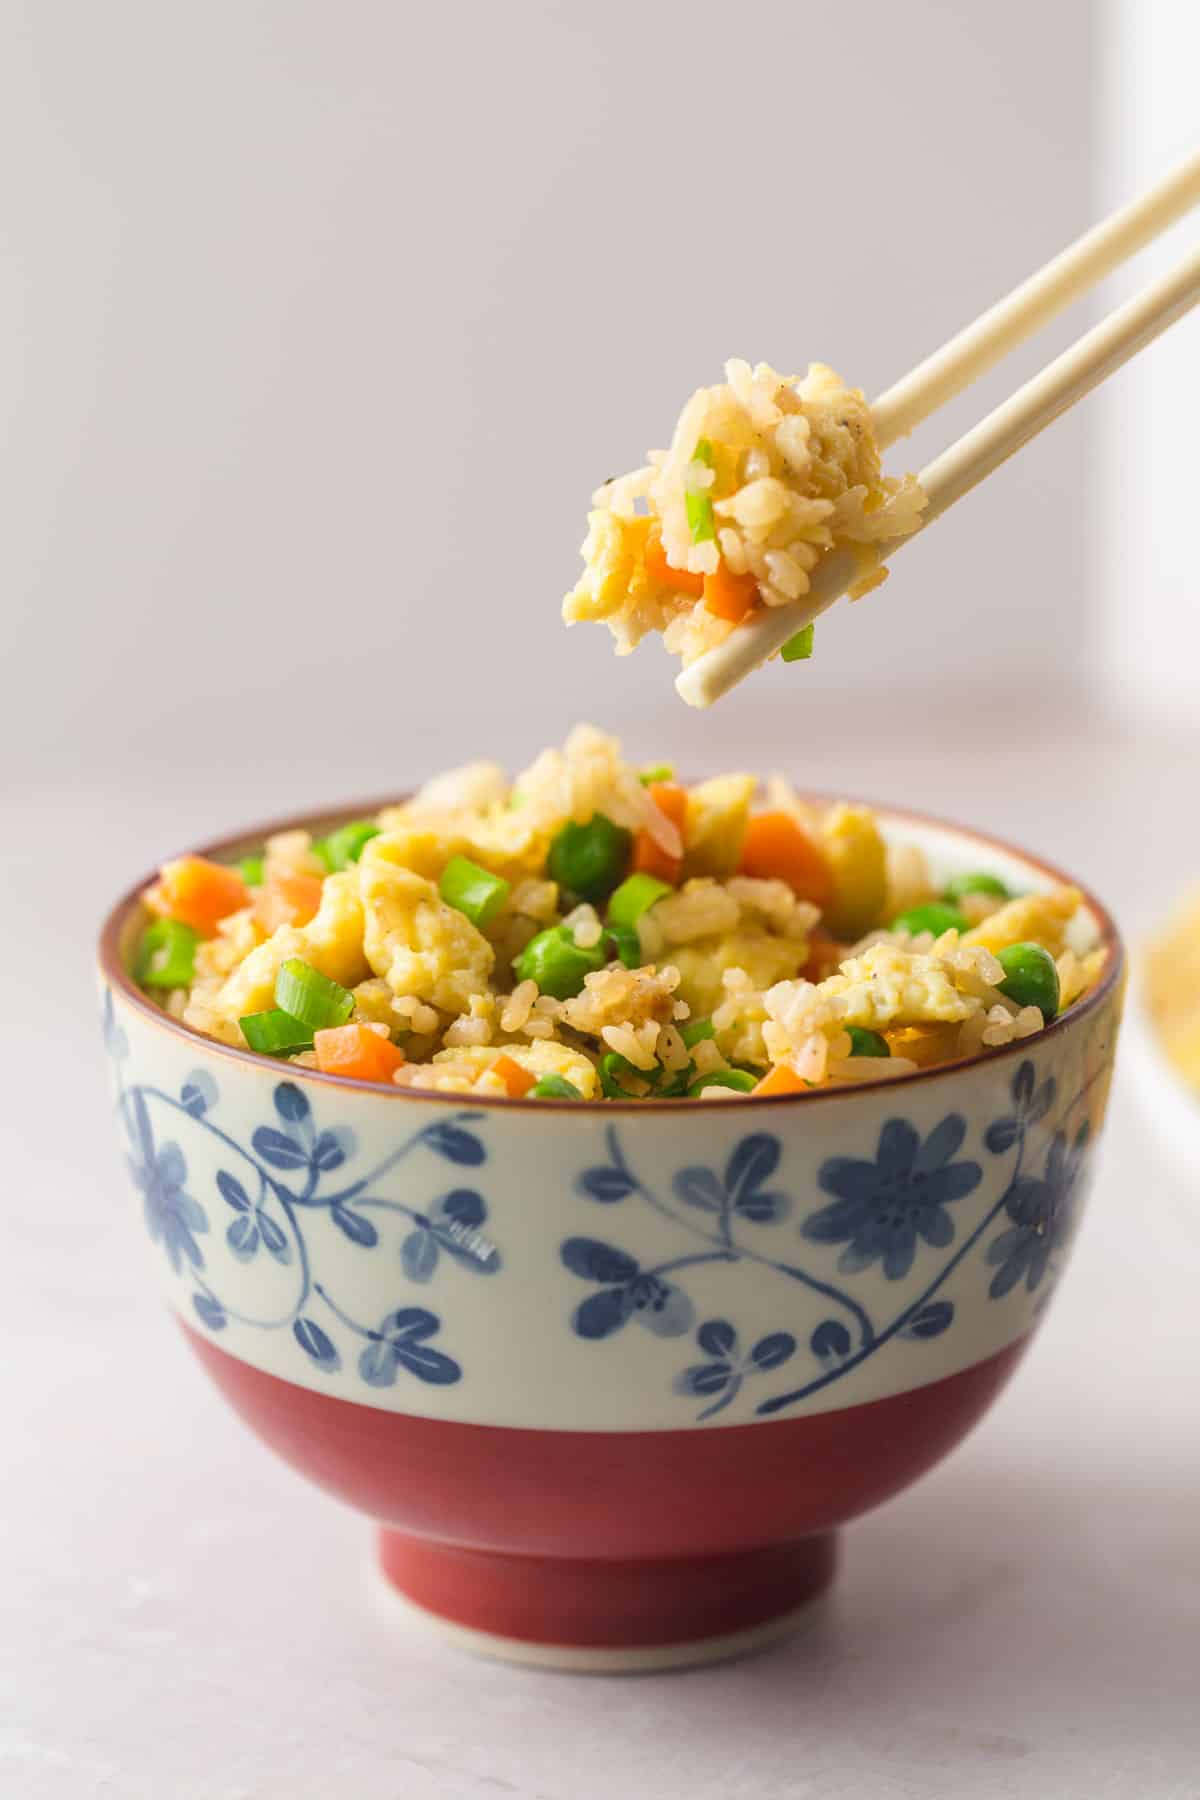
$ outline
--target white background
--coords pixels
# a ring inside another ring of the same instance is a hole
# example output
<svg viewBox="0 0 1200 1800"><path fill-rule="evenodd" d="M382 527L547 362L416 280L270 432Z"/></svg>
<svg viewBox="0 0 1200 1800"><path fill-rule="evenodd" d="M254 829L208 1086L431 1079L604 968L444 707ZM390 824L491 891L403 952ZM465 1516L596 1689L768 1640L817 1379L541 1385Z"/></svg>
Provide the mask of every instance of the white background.
<svg viewBox="0 0 1200 1800"><path fill-rule="evenodd" d="M93 1016L89 941L108 899L170 849L293 807L390 789L464 754L527 756L581 715L622 727L639 755L675 754L690 768L783 763L800 779L964 816L1071 866L1105 893L1136 938L1195 865L1197 731L1187 396L1196 386L1196 326L1182 325L1090 408L1061 423L930 535L884 591L823 621L813 663L770 672L705 719L683 712L656 651L616 664L601 633L557 628L591 486L660 440L685 392L734 352L798 366L816 354L874 392L1183 146L1194 30L1178 5L841 6L780 0L583 5L69 4L0 4L0 395L3 910L9 1001L0 1125L4 1531L0 1539L0 1797L4 1800L408 1800L819 1797L1196 1800L1200 1763L1195 1194L1173 1179L1120 1082L1092 1219L1043 1341L988 1424L940 1473L852 1531L834 1615L803 1643L741 1668L632 1684L540 1678L469 1662L382 1623L363 1598L367 1528L269 1460L224 1412L157 1313L111 1135ZM918 462L1014 379L1009 369L912 445ZM1026 372L1081 325L1076 313L1014 363Z"/></svg>

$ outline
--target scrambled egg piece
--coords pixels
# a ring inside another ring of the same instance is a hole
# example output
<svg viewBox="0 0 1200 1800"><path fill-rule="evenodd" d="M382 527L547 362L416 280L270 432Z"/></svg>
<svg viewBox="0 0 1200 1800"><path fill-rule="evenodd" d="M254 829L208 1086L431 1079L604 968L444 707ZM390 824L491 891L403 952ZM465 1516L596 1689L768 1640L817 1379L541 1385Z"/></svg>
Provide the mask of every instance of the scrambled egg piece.
<svg viewBox="0 0 1200 1800"><path fill-rule="evenodd" d="M303 927L283 926L248 953L215 994L202 1003L210 1020L200 1028L213 1031L215 1021L225 1042L242 1042L237 1020L247 1014L270 1009L274 1004L275 982L282 964L291 957L299 958L333 981L352 988L370 973L363 953L363 909L359 898L357 870L351 869L326 877L317 914ZM197 1024L184 1012L185 1022Z"/></svg>
<svg viewBox="0 0 1200 1800"><path fill-rule="evenodd" d="M1079 907L1081 896L1077 888L1059 887L1047 893L1025 895L1008 902L962 936L962 944L967 947L980 947L994 953L1020 942L1038 942L1053 956L1058 957L1066 947L1066 926Z"/></svg>
<svg viewBox="0 0 1200 1800"><path fill-rule="evenodd" d="M684 851L682 874L684 878L702 875L727 878L737 870L751 805L757 785L756 777L731 773L710 779L688 789L683 831Z"/></svg>
<svg viewBox="0 0 1200 1800"><path fill-rule="evenodd" d="M443 903L434 884L401 864L407 846L389 834L369 840L357 869L363 920L362 943L369 969L387 981L396 995L413 996L451 1014L467 1012L471 996L487 985L494 961L494 948L464 915Z"/></svg>
<svg viewBox="0 0 1200 1800"><path fill-rule="evenodd" d="M835 936L852 942L866 933L883 914L888 885L887 851L873 814L867 809L842 803L832 808L821 821L821 843L830 865L834 890L822 921Z"/></svg>
<svg viewBox="0 0 1200 1800"><path fill-rule="evenodd" d="M754 990L763 990L797 975L808 959L807 940L780 938L755 927L746 927L725 935L705 938L689 944L673 946L669 952L671 962L681 975L677 995L687 1003L694 1018L711 1016L725 998L724 975L734 969L744 970Z"/></svg>

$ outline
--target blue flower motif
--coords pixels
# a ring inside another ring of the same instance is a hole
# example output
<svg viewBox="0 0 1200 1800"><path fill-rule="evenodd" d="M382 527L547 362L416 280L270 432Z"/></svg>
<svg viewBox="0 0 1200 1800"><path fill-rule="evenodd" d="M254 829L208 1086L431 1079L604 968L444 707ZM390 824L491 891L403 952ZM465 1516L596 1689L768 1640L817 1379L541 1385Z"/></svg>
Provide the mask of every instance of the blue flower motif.
<svg viewBox="0 0 1200 1800"><path fill-rule="evenodd" d="M133 1121L130 1132L134 1153L127 1159L132 1178L142 1193L145 1224L152 1242L162 1244L173 1271L178 1274L185 1259L197 1270L204 1268L204 1259L195 1237L208 1231L207 1215L199 1203L183 1190L187 1175L186 1161L178 1145L172 1142L156 1148L144 1097L136 1089L131 1098Z"/></svg>
<svg viewBox="0 0 1200 1800"><path fill-rule="evenodd" d="M1085 1121L1068 1150L1066 1135L1058 1131L1049 1147L1043 1177L1024 1176L1015 1182L1004 1207L1013 1223L989 1245L986 1262L997 1270L988 1289L993 1300L1003 1297L1023 1279L1030 1294L1041 1284L1054 1253L1064 1247L1071 1236L1076 1191L1090 1130Z"/></svg>
<svg viewBox="0 0 1200 1800"><path fill-rule="evenodd" d="M885 1276L892 1281L905 1277L913 1265L918 1237L932 1247L946 1247L954 1238L954 1223L946 1208L974 1190L983 1175L977 1162L952 1160L965 1139L966 1124L959 1114L949 1114L933 1129L924 1143L909 1121L892 1118L882 1128L875 1162L845 1157L830 1158L822 1164L818 1177L821 1188L836 1197L835 1202L807 1218L801 1234L810 1241L823 1244L846 1243L838 1265L843 1272L857 1273L881 1258Z"/></svg>
<svg viewBox="0 0 1200 1800"><path fill-rule="evenodd" d="M501 1259L495 1244L479 1230L487 1216L486 1202L477 1191L459 1188L439 1198L426 1214L415 1214L414 1228L401 1243L401 1262L410 1280L425 1284L432 1278L443 1252L473 1272L491 1274L499 1270Z"/></svg>
<svg viewBox="0 0 1200 1800"><path fill-rule="evenodd" d="M728 1406L740 1391L746 1376L767 1372L781 1366L796 1350L796 1339L788 1332L771 1333L758 1340L746 1355L740 1351L738 1335L731 1323L721 1318L704 1321L697 1331L695 1340L711 1360L689 1366L677 1376L673 1385L675 1393L700 1397L715 1396L713 1403L697 1415L699 1420L707 1419Z"/></svg>
<svg viewBox="0 0 1200 1800"><path fill-rule="evenodd" d="M635 1259L622 1250L590 1238L577 1237L566 1240L561 1247L561 1260L566 1268L583 1279L604 1284L600 1291L582 1302L572 1314L572 1329L582 1338L593 1340L609 1337L632 1318L655 1335L663 1337L681 1336L689 1329L695 1312L689 1296L654 1270L643 1270Z"/></svg>
<svg viewBox="0 0 1200 1800"><path fill-rule="evenodd" d="M104 1043L108 1054L114 1062L119 1062L128 1056L129 1046L127 1035L117 1022L112 993L106 986L102 1008L102 1030Z"/></svg>

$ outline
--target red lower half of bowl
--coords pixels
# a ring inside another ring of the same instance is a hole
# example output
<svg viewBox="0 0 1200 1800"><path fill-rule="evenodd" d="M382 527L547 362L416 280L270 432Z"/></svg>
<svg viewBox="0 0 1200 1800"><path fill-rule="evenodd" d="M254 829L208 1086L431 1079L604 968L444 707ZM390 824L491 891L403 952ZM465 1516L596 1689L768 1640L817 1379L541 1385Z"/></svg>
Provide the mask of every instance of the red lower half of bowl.
<svg viewBox="0 0 1200 1800"><path fill-rule="evenodd" d="M471 1645L522 1660L567 1666L629 1668L708 1660L780 1635L833 1578L837 1527L905 1488L952 1449L986 1410L1020 1359L1026 1340L945 1379L866 1405L754 1425L633 1433L514 1429L427 1419L365 1406L292 1384L239 1361L185 1326L185 1336L213 1379L254 1433L301 1473L380 1524L379 1563L390 1586Z"/></svg>

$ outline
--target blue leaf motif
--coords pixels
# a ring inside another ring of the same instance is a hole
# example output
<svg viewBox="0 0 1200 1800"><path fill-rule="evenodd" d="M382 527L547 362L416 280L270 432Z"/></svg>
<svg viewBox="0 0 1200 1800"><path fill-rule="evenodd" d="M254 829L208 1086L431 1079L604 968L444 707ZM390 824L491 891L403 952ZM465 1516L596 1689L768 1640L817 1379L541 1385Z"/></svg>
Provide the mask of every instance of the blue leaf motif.
<svg viewBox="0 0 1200 1800"><path fill-rule="evenodd" d="M383 1340L370 1342L363 1350L358 1361L359 1375L370 1385L381 1388L394 1385L396 1377L397 1357L391 1346Z"/></svg>
<svg viewBox="0 0 1200 1800"><path fill-rule="evenodd" d="M192 1294L192 1302L194 1310L203 1323L215 1332L224 1329L227 1323L227 1316L221 1304L213 1297L198 1292Z"/></svg>
<svg viewBox="0 0 1200 1800"><path fill-rule="evenodd" d="M407 1277L415 1283L424 1284L429 1282L435 1272L439 1258L439 1247L433 1233L424 1227L419 1227L406 1236L401 1245L400 1253L402 1266Z"/></svg>
<svg viewBox="0 0 1200 1800"><path fill-rule="evenodd" d="M484 1162L486 1155L485 1147L474 1134L458 1125L447 1123L428 1128L425 1134L426 1141L431 1148L451 1162L464 1166L478 1166Z"/></svg>
<svg viewBox="0 0 1200 1800"><path fill-rule="evenodd" d="M654 1335L665 1338L684 1335L691 1327L694 1319L694 1306L689 1296L682 1289L653 1276L641 1276L630 1285L635 1320Z"/></svg>
<svg viewBox="0 0 1200 1800"><path fill-rule="evenodd" d="M920 1308L900 1331L900 1336L913 1339L928 1339L941 1335L952 1323L954 1316L954 1303L947 1301L933 1301Z"/></svg>
<svg viewBox="0 0 1200 1800"><path fill-rule="evenodd" d="M237 1179L224 1170L217 1172L216 1181L219 1192L228 1205L238 1212L247 1212L250 1208L250 1201L245 1189Z"/></svg>
<svg viewBox="0 0 1200 1800"><path fill-rule="evenodd" d="M231 1222L227 1229L226 1239L230 1249L239 1261L249 1262L256 1253L259 1241L259 1231L253 1215L248 1213L239 1213Z"/></svg>
<svg viewBox="0 0 1200 1800"><path fill-rule="evenodd" d="M756 1368L763 1371L774 1369L789 1359L796 1349L796 1339L790 1334L783 1331L765 1336L756 1343L751 1352L751 1359Z"/></svg>
<svg viewBox="0 0 1200 1800"><path fill-rule="evenodd" d="M704 1322L696 1333L698 1345L710 1355L719 1358L731 1356L735 1352L737 1345L737 1332L729 1321L722 1319L713 1319Z"/></svg>
<svg viewBox="0 0 1200 1800"><path fill-rule="evenodd" d="M673 1383L674 1391L680 1394L706 1397L721 1393L734 1378L734 1371L731 1364L725 1361L714 1362L692 1365L681 1372Z"/></svg>
<svg viewBox="0 0 1200 1800"><path fill-rule="evenodd" d="M275 1260L282 1264L290 1263L291 1247L283 1230L270 1218L261 1211L256 1216L259 1230L265 1247Z"/></svg>
<svg viewBox="0 0 1200 1800"><path fill-rule="evenodd" d="M838 1320L826 1320L816 1327L810 1339L810 1348L820 1360L839 1360L849 1355L851 1350L851 1336L846 1326Z"/></svg>
<svg viewBox="0 0 1200 1800"><path fill-rule="evenodd" d="M786 1217L791 1210L791 1200L789 1196L780 1192L751 1191L733 1204L736 1215L753 1223L775 1223Z"/></svg>
<svg viewBox="0 0 1200 1800"><path fill-rule="evenodd" d="M297 1084L289 1082L282 1082L275 1087L273 1099L276 1109L281 1119L288 1123L295 1124L308 1119L311 1111L310 1104L306 1096Z"/></svg>
<svg viewBox="0 0 1200 1800"><path fill-rule="evenodd" d="M317 1366L327 1373L337 1372L341 1365L341 1358L333 1342L322 1328L311 1319L299 1318L293 1323L293 1335L300 1346Z"/></svg>
<svg viewBox="0 0 1200 1800"><path fill-rule="evenodd" d="M984 1141L986 1148L993 1154L1003 1154L1011 1148L1020 1134L1020 1127L1016 1117L1007 1116L995 1121L986 1129Z"/></svg>
<svg viewBox="0 0 1200 1800"><path fill-rule="evenodd" d="M607 1166L596 1166L582 1172L577 1179L577 1189L587 1197L602 1204L612 1204L622 1200L635 1190L635 1184L622 1168Z"/></svg>
<svg viewBox="0 0 1200 1800"><path fill-rule="evenodd" d="M194 1118L199 1118L216 1103L218 1096L217 1084L206 1071L196 1070L189 1075L182 1086L180 1097L184 1109Z"/></svg>
<svg viewBox="0 0 1200 1800"><path fill-rule="evenodd" d="M420 1343L407 1343L402 1346L393 1344L393 1352L399 1364L422 1381L434 1385L452 1385L461 1378L461 1368L452 1358L426 1344Z"/></svg>
<svg viewBox="0 0 1200 1800"><path fill-rule="evenodd" d="M677 1197L686 1204L697 1209L717 1214L722 1212L726 1204L725 1190L714 1170L701 1166L685 1167L677 1172L672 1184Z"/></svg>
<svg viewBox="0 0 1200 1800"><path fill-rule="evenodd" d="M264 1160L272 1166L281 1169L294 1169L308 1166L309 1157L296 1140L269 1127L260 1127L254 1131L252 1139L253 1147Z"/></svg>
<svg viewBox="0 0 1200 1800"><path fill-rule="evenodd" d="M761 1186L775 1172L780 1160L780 1147L778 1139L771 1134L759 1133L748 1136L739 1143L731 1155L725 1177L725 1186L735 1207L742 1198Z"/></svg>
<svg viewBox="0 0 1200 1800"><path fill-rule="evenodd" d="M481 1195L476 1190L458 1189L449 1193L437 1202L434 1209L434 1215L466 1231L476 1230L486 1219L486 1205Z"/></svg>
<svg viewBox="0 0 1200 1800"><path fill-rule="evenodd" d="M360 1246L369 1248L378 1244L378 1230L369 1220L341 1205L334 1205L330 1211L330 1217L347 1238Z"/></svg>
<svg viewBox="0 0 1200 1800"><path fill-rule="evenodd" d="M337 1135L330 1131L322 1131L317 1138L312 1155L312 1163L321 1172L330 1172L342 1165L346 1159L346 1153Z"/></svg>
<svg viewBox="0 0 1200 1800"><path fill-rule="evenodd" d="M579 1337L589 1340L599 1340L612 1335L627 1322L633 1311L633 1300L628 1288L609 1288L592 1295L579 1306L572 1315L572 1328Z"/></svg>
<svg viewBox="0 0 1200 1800"><path fill-rule="evenodd" d="M1035 1076L1034 1066L1031 1060L1026 1059L1020 1064L1012 1084L1013 1097L1019 1109L1024 1109L1028 1104L1034 1092Z"/></svg>
<svg viewBox="0 0 1200 1800"><path fill-rule="evenodd" d="M584 1279L604 1283L620 1283L632 1281L639 1273L639 1264L626 1253L601 1241L583 1237L574 1237L563 1242L560 1252L561 1260L568 1270Z"/></svg>

